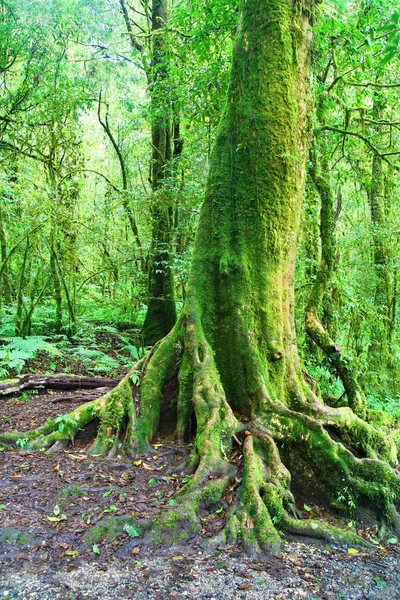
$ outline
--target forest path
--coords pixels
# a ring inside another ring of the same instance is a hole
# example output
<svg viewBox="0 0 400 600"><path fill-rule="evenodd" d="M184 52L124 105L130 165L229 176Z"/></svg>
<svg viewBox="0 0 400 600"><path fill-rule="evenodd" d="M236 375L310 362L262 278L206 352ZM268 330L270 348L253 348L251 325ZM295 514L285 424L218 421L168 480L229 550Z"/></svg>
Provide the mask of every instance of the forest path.
<svg viewBox="0 0 400 600"><path fill-rule="evenodd" d="M240 598L285 599L289 598L322 599L400 599L400 543L378 544L376 551L351 553L344 549L312 544L308 540L284 541L282 557L260 556L248 559L236 546L209 554L201 547L204 541L224 526L224 505L205 517L201 534L186 539L181 545L157 546L144 544L141 534L150 520L175 503L174 495L185 482L184 476L174 473L174 466L180 463L189 448L175 446L172 441L160 440L151 453L139 455L133 461L125 458L106 460L88 455L87 448L95 432L89 428L80 434L73 449L53 454L0 450L0 592L4 598L85 600L125 598L178 599L183 597L211 599ZM33 394L1 399L0 428L26 430L45 421L46 417L68 412L88 397L92 400L94 391L75 390L71 392ZM372 528L363 532L366 537L375 538ZM323 510L312 506L314 512Z"/></svg>

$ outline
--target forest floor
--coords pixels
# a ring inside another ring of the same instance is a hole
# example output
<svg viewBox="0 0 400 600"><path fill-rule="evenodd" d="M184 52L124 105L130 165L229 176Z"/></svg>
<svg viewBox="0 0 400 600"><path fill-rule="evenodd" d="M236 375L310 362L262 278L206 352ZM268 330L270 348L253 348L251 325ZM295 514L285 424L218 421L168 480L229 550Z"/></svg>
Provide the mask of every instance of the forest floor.
<svg viewBox="0 0 400 600"><path fill-rule="evenodd" d="M177 600L183 597L217 599L230 598L261 599L400 599L400 545L394 537L379 542L374 527L360 524L360 533L375 544L375 548L368 551L335 547L296 538L284 539L281 558L264 555L253 558L245 557L239 548L234 546L208 553L204 542L224 526L225 504L204 518L202 531L180 545L157 545L146 543L141 535L150 521L177 501L173 497L186 480L173 470L188 451L188 447L177 447L169 438L166 430L152 452L137 456L134 461L123 458L107 460L91 456L86 452L95 432L89 428L78 434L74 447L55 455L0 448L0 596L6 598L49 600L56 599L103 600L121 598ZM0 430L28 430L41 424L50 416L68 413L95 391L29 393L1 399ZM310 499L306 505L305 516L318 516L331 521L336 518Z"/></svg>

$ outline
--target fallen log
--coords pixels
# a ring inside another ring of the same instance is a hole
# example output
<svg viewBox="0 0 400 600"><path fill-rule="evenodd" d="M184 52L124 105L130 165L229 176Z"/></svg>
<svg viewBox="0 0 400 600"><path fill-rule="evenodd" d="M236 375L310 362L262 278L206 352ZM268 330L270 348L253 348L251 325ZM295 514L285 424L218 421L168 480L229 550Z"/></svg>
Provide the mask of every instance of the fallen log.
<svg viewBox="0 0 400 600"><path fill-rule="evenodd" d="M119 383L119 379L113 379L97 377L91 377L76 375L59 374L49 375L35 375L27 375L14 379L5 381L0 383L0 396L6 396L20 392L36 389L71 390L76 389L93 389L102 387L113 388Z"/></svg>
<svg viewBox="0 0 400 600"><path fill-rule="evenodd" d="M52 404L63 402L72 402L76 403L80 402L84 403L98 398L101 395L106 393L111 388L107 387L98 387L100 388L95 388L91 391L88 392L81 396L77 396L76 394L66 396L62 396L56 395L51 401Z"/></svg>

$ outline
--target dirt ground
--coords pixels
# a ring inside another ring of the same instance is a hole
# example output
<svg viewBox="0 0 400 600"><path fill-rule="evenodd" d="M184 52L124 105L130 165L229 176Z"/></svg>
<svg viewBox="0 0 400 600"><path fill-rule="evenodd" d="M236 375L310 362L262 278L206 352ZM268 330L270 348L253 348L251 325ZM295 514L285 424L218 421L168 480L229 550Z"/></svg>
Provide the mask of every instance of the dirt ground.
<svg viewBox="0 0 400 600"><path fill-rule="evenodd" d="M184 597L209 599L240 598L371 599L400 598L400 543L388 534L384 541L378 539L376 528L364 526L360 533L375 545L370 551L331 547L304 539L284 539L282 557L263 556L246 558L237 546L207 552L205 543L224 526L225 502L204 518L202 531L178 546L149 544L144 532L161 511L174 505L176 493L185 482L185 478L174 469L188 453L189 447L178 447L165 435L149 454L138 455L133 461L123 458L108 460L90 456L86 450L96 431L89 428L79 434L74 446L64 452L53 455L1 448L0 453L0 592L3 598L61 599L168 598L172 600ZM48 418L67 413L96 393L82 391L33 394L1 399L0 430L28 430L41 424ZM305 514L334 518L310 501Z"/></svg>

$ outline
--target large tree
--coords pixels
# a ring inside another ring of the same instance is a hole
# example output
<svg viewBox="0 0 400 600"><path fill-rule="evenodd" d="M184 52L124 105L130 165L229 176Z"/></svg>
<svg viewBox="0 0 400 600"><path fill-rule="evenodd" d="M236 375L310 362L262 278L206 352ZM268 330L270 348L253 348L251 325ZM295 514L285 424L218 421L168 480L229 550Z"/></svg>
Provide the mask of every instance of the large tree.
<svg viewBox="0 0 400 600"><path fill-rule="evenodd" d="M312 520L299 521L290 482L293 476L293 488L306 492L316 488L331 504L341 500L369 505L400 530L400 520L396 509L400 502L400 479L394 468L397 464L396 443L364 421L364 406L357 406L358 416L348 407L334 409L322 403L303 369L297 351L294 317L293 271L297 245L306 158L310 133L309 56L315 3L311 0L242 0L228 95L211 160L210 173L195 246L186 304L173 330L107 396L78 408L70 416L80 428L96 417L99 423L97 437L91 449L95 453L136 452L149 446L158 429L164 384L174 377L178 381L176 435L180 441L194 434L191 453L184 469L193 476L180 493L180 501L159 522L160 529L168 532L178 524L192 532L201 528L199 510L215 505L224 495L227 500L226 524L219 541L241 540L248 551L267 550L279 552L279 529L332 539L355 540L355 535ZM73 434L73 427L61 433L52 422L28 435L30 448L42 448ZM10 434L3 438L14 441L19 434Z"/></svg>

